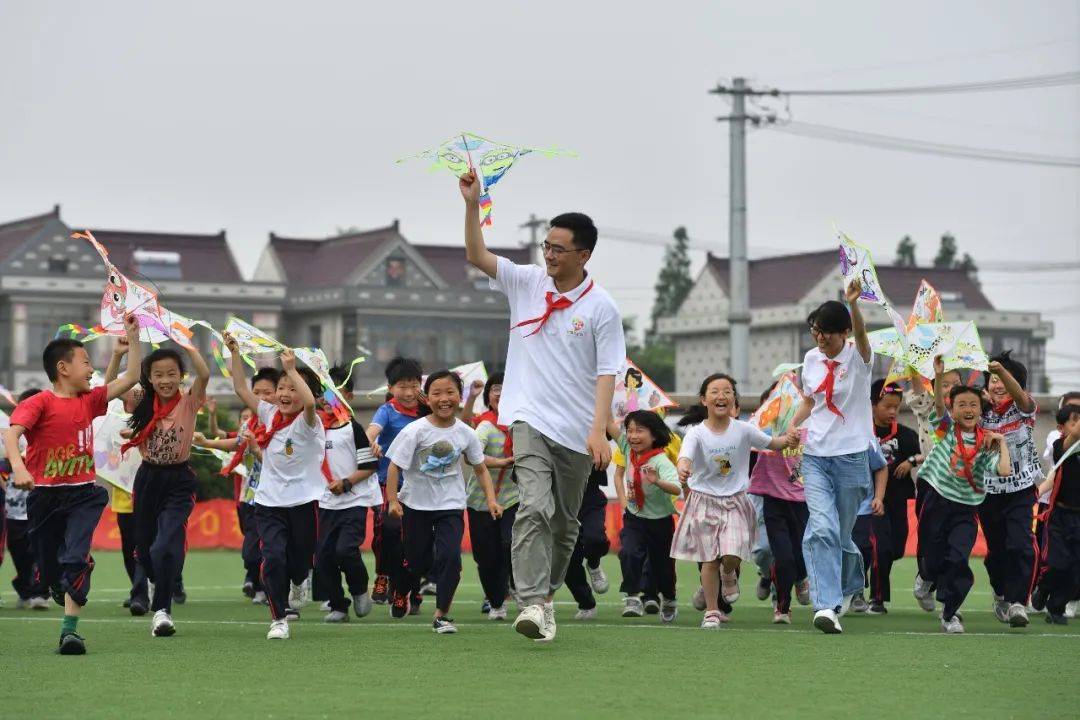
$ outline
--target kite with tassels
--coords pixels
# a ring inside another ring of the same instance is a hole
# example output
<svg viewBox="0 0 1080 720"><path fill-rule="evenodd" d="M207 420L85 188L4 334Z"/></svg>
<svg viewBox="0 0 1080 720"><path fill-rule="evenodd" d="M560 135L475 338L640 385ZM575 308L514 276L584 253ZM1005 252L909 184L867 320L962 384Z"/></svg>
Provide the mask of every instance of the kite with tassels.
<svg viewBox="0 0 1080 720"><path fill-rule="evenodd" d="M491 187L498 183L519 158L529 154L540 154L548 157L563 156L577 156L573 152L555 148L531 148L514 146L493 141L471 133L463 132L450 138L438 146L414 155L399 159L397 163L416 158L432 160L431 171L445 169L462 178L470 170L475 170L481 184L481 225L491 225L492 203L490 192Z"/></svg>
<svg viewBox="0 0 1080 720"><path fill-rule="evenodd" d="M861 292L860 299L872 302L881 306L889 317L898 332L902 333L905 326L903 319L889 302L882 288L869 250L856 242L838 229L840 266L845 290L855 279L861 283Z"/></svg>
<svg viewBox="0 0 1080 720"><path fill-rule="evenodd" d="M924 378L932 378L934 374L933 364L935 356L942 355L946 370L965 369L986 371L988 364L988 359L983 349L978 331L973 322L917 323L912 331L901 339L893 328L889 328L869 333L870 344L875 353L894 358L900 366L913 369Z"/></svg>
<svg viewBox="0 0 1080 720"><path fill-rule="evenodd" d="M612 402L612 415L615 422L622 423L629 413L638 410L646 410L657 411L678 405L650 378L635 364L628 357L617 375Z"/></svg>
<svg viewBox="0 0 1080 720"><path fill-rule="evenodd" d="M887 350L875 351L894 359L884 382L888 384L911 377L912 367L905 364L910 338L919 324L939 323L944 321L940 297L934 287L924 279L922 279L902 336L891 329L876 331L890 339L890 344Z"/></svg>

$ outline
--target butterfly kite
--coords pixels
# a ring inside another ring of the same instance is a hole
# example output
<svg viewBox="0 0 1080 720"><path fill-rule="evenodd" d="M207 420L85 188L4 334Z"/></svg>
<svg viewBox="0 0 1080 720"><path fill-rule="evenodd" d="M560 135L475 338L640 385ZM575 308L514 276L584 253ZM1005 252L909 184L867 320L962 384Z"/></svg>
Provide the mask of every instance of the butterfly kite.
<svg viewBox="0 0 1080 720"><path fill-rule="evenodd" d="M615 422L622 423L629 413L638 410L647 410L656 411L678 405L635 364L628 357L616 378L616 383L612 403L612 415Z"/></svg>
<svg viewBox="0 0 1080 720"><path fill-rule="evenodd" d="M517 160L526 155L536 153L551 157L562 155L575 156L572 152L554 148L543 149L514 146L496 142L471 133L461 132L436 147L408 157L399 159L398 163L415 158L432 160L431 170L447 169L459 178L474 169L481 183L481 225L491 225L492 203L489 189L500 181Z"/></svg>

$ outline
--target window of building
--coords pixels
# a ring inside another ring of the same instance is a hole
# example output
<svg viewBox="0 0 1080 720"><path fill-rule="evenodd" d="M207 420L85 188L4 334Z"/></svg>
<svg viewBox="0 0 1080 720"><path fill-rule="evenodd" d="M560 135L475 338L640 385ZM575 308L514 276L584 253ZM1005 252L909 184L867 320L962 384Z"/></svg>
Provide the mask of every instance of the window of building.
<svg viewBox="0 0 1080 720"><path fill-rule="evenodd" d="M133 259L136 272L146 278L157 280L181 279L181 253L169 251L152 251L137 249L133 255Z"/></svg>
<svg viewBox="0 0 1080 720"><path fill-rule="evenodd" d="M318 324L310 324L307 329L307 346L317 348L322 346L322 326Z"/></svg>
<svg viewBox="0 0 1080 720"><path fill-rule="evenodd" d="M49 273L65 274L69 271L69 259L65 257L55 256L51 256L48 260L47 265L47 269Z"/></svg>
<svg viewBox="0 0 1080 720"><path fill-rule="evenodd" d="M391 257L386 260L385 277L385 282L388 287L405 286L406 265L404 259Z"/></svg>

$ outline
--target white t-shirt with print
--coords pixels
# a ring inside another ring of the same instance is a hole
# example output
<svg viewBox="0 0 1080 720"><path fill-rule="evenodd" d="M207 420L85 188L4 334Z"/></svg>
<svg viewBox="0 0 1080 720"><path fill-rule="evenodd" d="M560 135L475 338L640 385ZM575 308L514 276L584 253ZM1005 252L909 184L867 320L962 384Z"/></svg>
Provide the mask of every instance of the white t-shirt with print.
<svg viewBox="0 0 1080 720"><path fill-rule="evenodd" d="M411 423L401 430L386 452L387 457L403 472L404 480L399 495L399 502L413 510L443 510L466 509L466 485L461 464L462 456L472 466L484 461L483 447L474 430L458 418L450 428L440 428L432 424L428 416Z"/></svg>
<svg viewBox="0 0 1080 720"><path fill-rule="evenodd" d="M321 420L316 416L314 426L308 426L302 411L290 425L278 431L263 450L263 463L255 498L256 504L271 507L292 507L320 499L325 489L326 481L321 469L325 451L325 433ZM276 405L260 400L258 407L258 419L268 428L272 426L273 420L279 411Z"/></svg>
<svg viewBox="0 0 1080 720"><path fill-rule="evenodd" d="M354 429L352 423L347 423L341 427L325 429L325 443L327 463L332 479L346 479L361 467L372 470L372 475L356 483L350 490L339 495L335 495L324 485L324 491L319 500L320 509L339 510L357 507L373 507L382 505L382 496L375 471L378 463L369 446L357 449Z"/></svg>
<svg viewBox="0 0 1080 720"><path fill-rule="evenodd" d="M732 419L724 433L715 433L703 423L690 428L683 439L679 458L690 458L692 465L692 473L688 484L691 490L714 496L724 497L746 491L750 485L749 466L751 449L765 449L772 439L759 428L751 423Z"/></svg>
<svg viewBox="0 0 1080 720"><path fill-rule="evenodd" d="M626 353L621 317L613 299L587 275L581 285L565 294L575 302L570 308L554 311L540 331L530 336L537 329L537 323L514 328L520 322L541 317L546 310L545 293L552 292L559 297L553 281L540 266L519 265L499 256L496 276L491 282L492 287L505 293L509 302L511 327L500 407L499 423L506 426L516 421L523 421L559 445L579 453L587 453L586 442L593 420L598 376L616 375L625 361Z"/></svg>
<svg viewBox="0 0 1080 720"><path fill-rule="evenodd" d="M872 351L869 361L864 362L855 344L847 342L838 355L831 359L840 363L836 368L833 392L833 403L844 417L838 416L827 407L824 390L815 393L827 376L826 355L818 348L812 348L805 354L802 372L802 392L813 398L815 405L803 427L807 430L803 453L821 457L832 457L865 451L869 440L874 438L870 389L874 357Z"/></svg>
<svg viewBox="0 0 1080 720"><path fill-rule="evenodd" d="M1034 486L1043 479L1044 475L1033 436L1037 407L1033 405L1032 412L1024 413L1015 402L1010 402L1002 412L992 409L984 413L982 419L983 429L1004 435L1012 465L1012 473L1007 476L997 476L995 470L988 470L984 478L986 494L1000 494L1019 491Z"/></svg>

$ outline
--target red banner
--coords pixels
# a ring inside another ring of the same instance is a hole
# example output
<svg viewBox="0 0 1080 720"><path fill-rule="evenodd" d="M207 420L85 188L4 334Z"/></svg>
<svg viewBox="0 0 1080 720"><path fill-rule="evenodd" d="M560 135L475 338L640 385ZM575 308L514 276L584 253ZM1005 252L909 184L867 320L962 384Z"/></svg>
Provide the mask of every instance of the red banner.
<svg viewBox="0 0 1080 720"><path fill-rule="evenodd" d="M235 501L224 499L214 499L197 503L188 523L187 544L189 549L240 549L243 538L239 528ZM94 533L93 548L100 550L119 550L121 546L115 513L108 507ZM610 502L607 507L606 530L614 552L619 548L618 536L622 525L622 512L617 502ZM914 503L909 502L909 532L905 555L915 556L917 523L914 511ZM985 555L985 543L980 529L972 555L980 557ZM471 547L467 524L462 546L465 551L469 551ZM364 547L369 548L372 523L369 522Z"/></svg>

